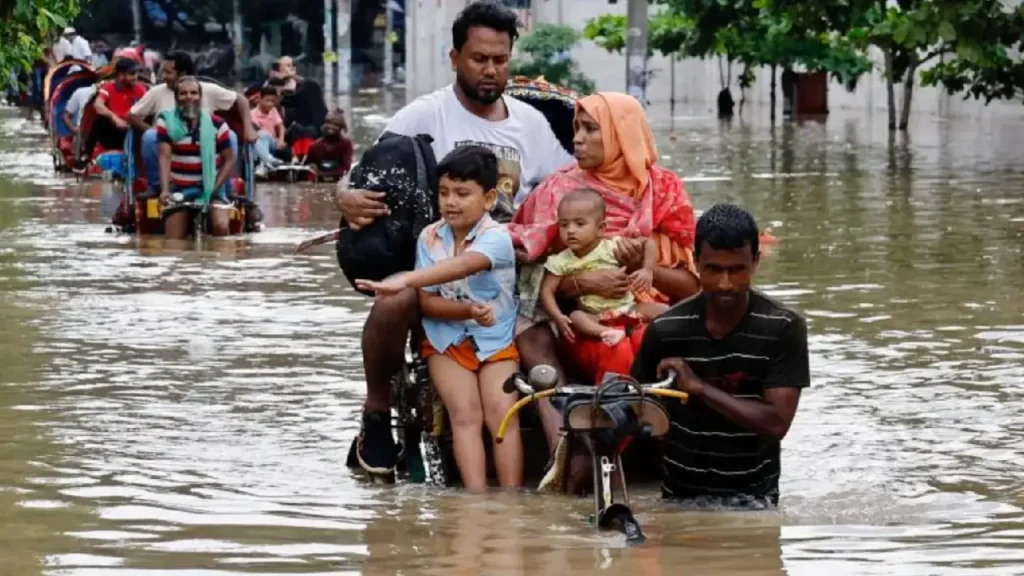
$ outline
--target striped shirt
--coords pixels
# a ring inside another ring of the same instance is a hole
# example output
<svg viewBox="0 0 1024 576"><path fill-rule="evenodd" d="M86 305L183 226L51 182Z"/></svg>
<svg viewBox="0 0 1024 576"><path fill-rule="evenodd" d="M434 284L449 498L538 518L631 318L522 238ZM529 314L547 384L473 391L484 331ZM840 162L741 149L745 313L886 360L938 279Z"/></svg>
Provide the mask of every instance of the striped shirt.
<svg viewBox="0 0 1024 576"><path fill-rule="evenodd" d="M170 185L177 189L191 188L202 185L202 167L200 153L198 126L183 138L177 141L173 141L168 133L162 117L159 117L156 126L158 142L171 145ZM216 162L218 169L223 165L223 159L220 153L230 149L230 138L228 124L214 114L212 118L216 133L216 147L217 157Z"/></svg>
<svg viewBox="0 0 1024 576"><path fill-rule="evenodd" d="M706 298L699 294L676 305L649 325L632 368L633 376L642 382L655 381L658 362L667 357L681 357L700 379L741 399L760 400L766 387L808 387L810 381L806 321L795 312L751 289L748 314L730 334L720 339L712 338L706 328ZM663 462L663 493L665 497L687 499L712 497L735 501L747 498L766 499L776 504L779 494L780 442L757 435L706 406L697 398L686 404L670 401L665 402L672 420Z"/></svg>

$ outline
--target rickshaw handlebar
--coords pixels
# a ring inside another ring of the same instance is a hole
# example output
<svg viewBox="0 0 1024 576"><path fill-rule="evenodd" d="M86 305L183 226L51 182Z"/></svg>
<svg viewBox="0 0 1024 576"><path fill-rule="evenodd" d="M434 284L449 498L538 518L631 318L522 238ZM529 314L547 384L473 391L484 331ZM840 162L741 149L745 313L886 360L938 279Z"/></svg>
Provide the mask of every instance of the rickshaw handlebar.
<svg viewBox="0 0 1024 576"><path fill-rule="evenodd" d="M503 386L504 393L510 393L517 391L526 396L531 396L552 389L557 382L557 376L553 367L546 365L538 365L531 370L526 381L517 374L507 380ZM635 383L636 387L644 390L663 389L671 388L677 377L676 371L670 370L664 379L650 384ZM555 391L555 396L565 396L577 394L594 394L598 388L594 386L586 386L570 385L558 387Z"/></svg>
<svg viewBox="0 0 1024 576"><path fill-rule="evenodd" d="M517 374L507 380L502 387L506 393L520 392L525 396L514 404L505 415L494 440L501 444L508 425L513 417L525 406L539 399L584 394L595 394L598 390L598 386L587 386L571 385L558 387L554 386L557 381L557 374L551 366L540 365L531 370L527 381ZM655 396L676 398L683 402L688 401L688 394L679 390L671 389L677 377L676 371L670 370L664 379L650 384L630 383L641 391Z"/></svg>

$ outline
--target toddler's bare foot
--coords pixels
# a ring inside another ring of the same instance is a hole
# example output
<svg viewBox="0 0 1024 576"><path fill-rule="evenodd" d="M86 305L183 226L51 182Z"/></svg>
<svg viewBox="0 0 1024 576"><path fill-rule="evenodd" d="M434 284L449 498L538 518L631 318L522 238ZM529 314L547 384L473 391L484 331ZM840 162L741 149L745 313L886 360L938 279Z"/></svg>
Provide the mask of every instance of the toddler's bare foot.
<svg viewBox="0 0 1024 576"><path fill-rule="evenodd" d="M609 346L614 346L620 342L625 337L625 333L623 330L615 329L609 329L601 333L601 338L604 343Z"/></svg>

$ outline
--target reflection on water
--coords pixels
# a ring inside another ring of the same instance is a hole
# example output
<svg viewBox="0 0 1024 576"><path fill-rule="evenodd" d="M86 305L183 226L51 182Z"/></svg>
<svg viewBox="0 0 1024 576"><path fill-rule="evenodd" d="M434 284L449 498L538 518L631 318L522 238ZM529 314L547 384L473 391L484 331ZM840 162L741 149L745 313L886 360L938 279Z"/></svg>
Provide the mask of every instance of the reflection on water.
<svg viewBox="0 0 1024 576"><path fill-rule="evenodd" d="M889 138L884 124L859 117L775 128L692 116L657 122L662 162L681 171L699 210L721 199L744 203L783 240L761 267L762 287L808 315L814 380L784 447L781 510L747 514L680 510L662 505L653 491L638 491L635 506L650 543L630 550L619 535L595 533L585 525L591 501L531 495L476 497L417 486L380 487L363 484L343 465L363 394L358 335L368 302L345 286L329 246L301 258L289 254L293 242L337 223L329 186L262 186L257 194L269 230L251 237L177 243L115 236L104 231L113 196L104 183L78 184L54 175L39 126L2 111L0 151L0 435L0 554L3 576L272 573L335 574L586 574L607 570L642 576L668 574L1021 574L1024 570L1024 490L1020 481L1024 450L1024 304L1018 296L1024 288L1024 172L1018 165L1022 125L922 124L907 138ZM390 111L358 101L349 113L357 140L366 145Z"/></svg>

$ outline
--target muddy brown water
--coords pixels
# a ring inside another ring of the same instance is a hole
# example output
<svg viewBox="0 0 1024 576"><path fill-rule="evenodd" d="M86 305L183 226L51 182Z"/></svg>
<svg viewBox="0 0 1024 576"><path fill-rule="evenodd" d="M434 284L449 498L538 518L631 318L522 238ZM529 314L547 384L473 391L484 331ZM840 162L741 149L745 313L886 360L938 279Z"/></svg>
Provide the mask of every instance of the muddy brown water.
<svg viewBox="0 0 1024 576"><path fill-rule="evenodd" d="M755 513L685 510L664 506L653 490L641 491L635 505L650 542L628 549L621 535L593 532L585 523L591 501L528 494L475 497L413 485L368 486L343 465L364 393L358 343L368 301L346 287L329 246L301 258L290 255L292 243L336 223L328 188L261 186L258 196L269 230L247 238L179 244L106 234L111 189L103 183L80 184L52 174L43 131L11 110L1 110L0 129L0 575L445 574L731 574L1024 575L1024 205L1023 122L1010 119L970 123L920 118L909 138L890 140L880 117L835 114L827 121L770 129L759 122L722 125L702 111L657 123L662 162L683 174L698 209L726 199L741 202L782 239L758 274L761 287L809 317L813 380L783 449L782 503L779 511ZM351 112L361 144L379 131L390 110L360 100Z"/></svg>

